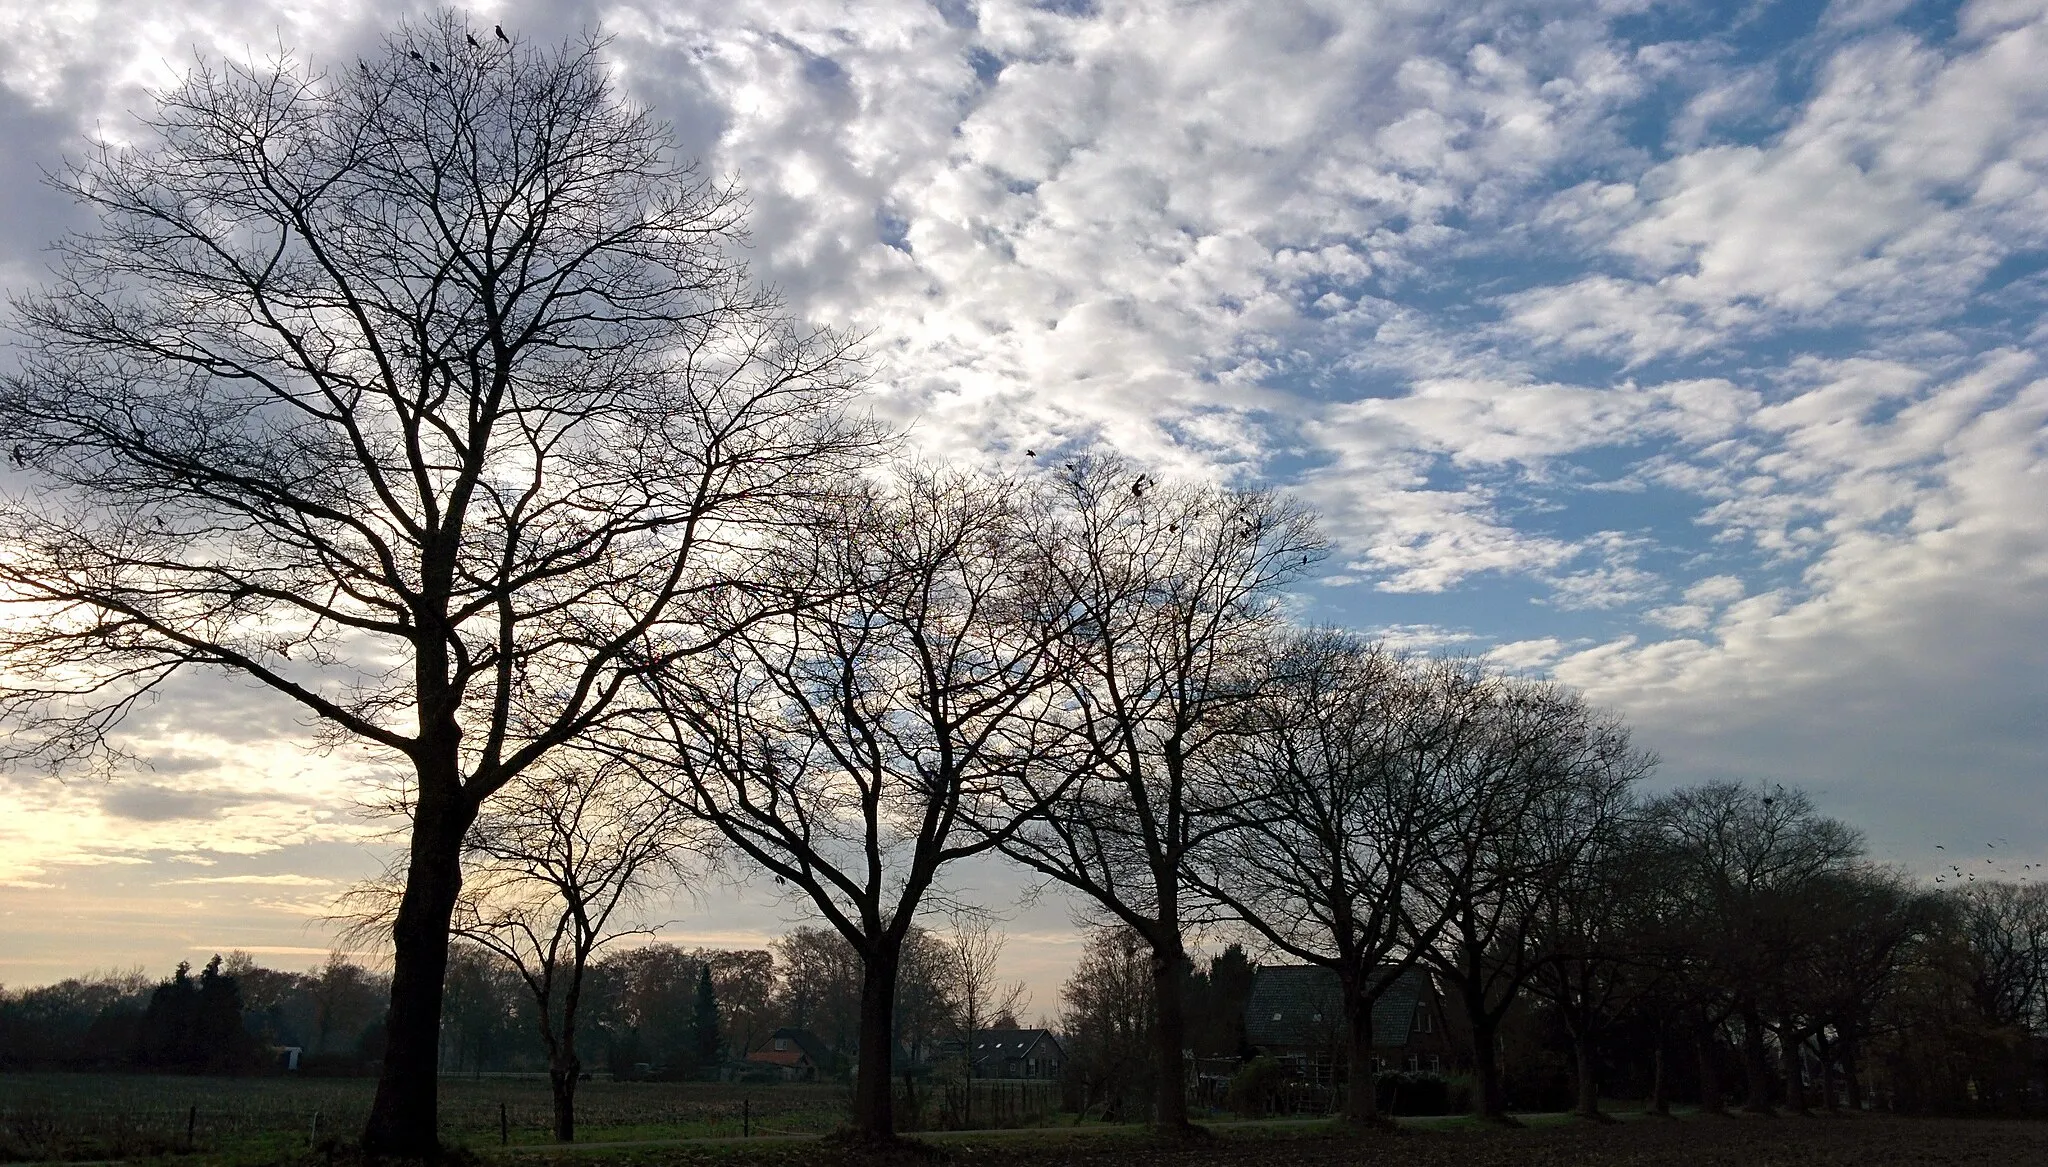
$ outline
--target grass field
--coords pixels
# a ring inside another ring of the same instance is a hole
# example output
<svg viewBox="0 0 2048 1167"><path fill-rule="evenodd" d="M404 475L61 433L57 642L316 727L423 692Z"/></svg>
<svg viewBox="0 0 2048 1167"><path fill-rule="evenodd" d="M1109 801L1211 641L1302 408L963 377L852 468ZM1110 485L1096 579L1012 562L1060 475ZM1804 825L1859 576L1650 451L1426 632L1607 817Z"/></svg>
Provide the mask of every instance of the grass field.
<svg viewBox="0 0 2048 1167"><path fill-rule="evenodd" d="M373 1080L263 1077L239 1079L133 1075L31 1074L0 1076L0 1161L127 1158L195 1151L254 1161L285 1156L328 1136L352 1137L362 1126L374 1092ZM755 1133L822 1133L840 1124L847 1107L844 1087L791 1084L747 1087L702 1083L647 1083L594 1080L582 1083L578 1092L579 1136L594 1141L739 1136L745 1123ZM441 1107L444 1138L471 1147L499 1144L502 1118L512 1144L542 1143L551 1139L551 1103L546 1080L538 1077L448 1078L442 1082Z"/></svg>
<svg viewBox="0 0 2048 1167"><path fill-rule="evenodd" d="M1866 1114L1850 1116L1694 1118L1595 1125L1558 1118L1511 1129L1437 1120L1417 1120L1400 1133L1355 1135L1321 1124L1267 1123L1218 1126L1207 1139L1165 1144L1134 1128L1081 1128L924 1136L927 1150L879 1160L808 1140L746 1145L590 1148L582 1151L536 1148L489 1152L490 1167L883 1167L931 1167L935 1162L977 1167L1962 1167L2043 1167L2048 1164L2048 1122L1898 1118Z"/></svg>
<svg viewBox="0 0 2048 1167"><path fill-rule="evenodd" d="M925 1136L929 1150L905 1158L906 1164L971 1163L978 1167L1429 1167L1861 1167L1865 1165L2048 1165L2048 1122L1906 1119L1866 1114L1793 1118L1704 1118L1591 1125L1552 1115L1528 1116L1521 1129L1500 1129L1459 1118L1406 1120L1403 1134L1355 1136L1313 1119L1216 1124L1208 1137L1188 1143L1159 1143L1140 1128L1090 1125ZM367 1110L374 1085L370 1080L222 1079L113 1075L0 1075L0 1161L152 1160L177 1167L323 1166L356 1161L347 1149ZM873 1167L874 1160L808 1136L836 1128L846 1112L843 1087L588 1082L581 1091L580 1144L570 1149L549 1142L547 1084L532 1078L448 1079L443 1082L442 1108L445 1137L474 1151L488 1167ZM751 1117L752 1139L740 1141L742 1107ZM501 1106L509 1127L509 1145L500 1145Z"/></svg>

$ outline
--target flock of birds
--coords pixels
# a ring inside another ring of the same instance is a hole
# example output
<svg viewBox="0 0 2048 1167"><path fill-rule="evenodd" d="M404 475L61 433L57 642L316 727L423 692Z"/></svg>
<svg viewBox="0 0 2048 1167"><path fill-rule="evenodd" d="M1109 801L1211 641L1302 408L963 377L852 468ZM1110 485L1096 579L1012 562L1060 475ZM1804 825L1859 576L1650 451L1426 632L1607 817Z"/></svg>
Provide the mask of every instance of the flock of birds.
<svg viewBox="0 0 2048 1167"><path fill-rule="evenodd" d="M1977 882L1979 874L1999 876L2025 882L2035 877L2031 873L2048 869L2048 863L2020 863L2016 868L2008 864L2000 864L1996 857L1985 857L1981 862L1992 870L1985 873L1953 862L1946 863L1944 873L1935 875L1934 882L1938 884L1948 883L1964 884ZM2007 844L2007 839L1999 838L1984 844L1986 851L1994 851L2001 845ZM1934 844L1934 850L1946 852L1947 848L1942 844Z"/></svg>
<svg viewBox="0 0 2048 1167"><path fill-rule="evenodd" d="M434 74L439 75L445 72L438 63L428 60L419 50L409 50L408 55L413 62L424 65ZM500 25L493 25L493 31L498 41L510 45L509 38ZM482 50L485 46L473 35L465 32L465 38L472 49ZM359 62L359 68L366 74L370 71L367 63Z"/></svg>

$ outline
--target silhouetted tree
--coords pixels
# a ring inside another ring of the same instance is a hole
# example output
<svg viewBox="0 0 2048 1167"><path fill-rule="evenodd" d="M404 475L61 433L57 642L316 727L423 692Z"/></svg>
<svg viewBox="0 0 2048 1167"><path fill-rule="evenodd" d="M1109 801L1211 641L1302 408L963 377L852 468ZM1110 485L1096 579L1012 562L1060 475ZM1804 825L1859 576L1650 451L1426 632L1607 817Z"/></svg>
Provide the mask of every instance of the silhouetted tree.
<svg viewBox="0 0 2048 1167"><path fill-rule="evenodd" d="M1240 731L1212 761L1213 777L1205 784L1212 815L1231 826L1195 852L1194 879L1270 946L1293 959L1332 971L1340 989L1347 1068L1344 1119L1361 1127L1379 1122L1373 1067L1375 1005L1435 942L1447 919L1444 901L1415 893L1418 881L1444 846L1453 811L1440 776L1487 724L1465 692L1476 677L1460 666L1414 667L1379 646L1333 631L1289 635L1275 646L1268 677L1239 713Z"/></svg>
<svg viewBox="0 0 2048 1167"><path fill-rule="evenodd" d="M136 1060L146 1067L190 1073L234 1073L254 1068L262 1053L243 1026L240 999L235 978L222 972L222 957L215 954L195 981L188 962L180 962L173 977L162 982L153 992L140 1024Z"/></svg>
<svg viewBox="0 0 2048 1167"><path fill-rule="evenodd" d="M1687 897L1685 927L1692 940L1696 999L1722 1001L1721 1010L1739 1026L1740 1058L1746 1081L1745 1108L1759 1113L1771 1110L1768 1025L1775 1018L1793 1057L1797 1054L1800 1021L1791 1014L1790 988L1795 971L1811 958L1817 938L1804 909L1819 881L1846 869L1862 850L1861 836L1845 825L1820 815L1807 794L1780 786L1756 787L1717 781L1675 792L1653 802L1649 814L1679 852L1678 874ZM1787 1082L1796 1091L1796 1076Z"/></svg>
<svg viewBox="0 0 2048 1167"><path fill-rule="evenodd" d="M1059 1022L1068 1055L1067 1073L1077 1109L1085 1112L1100 1106L1103 1119L1122 1122L1141 1114L1155 1092L1150 1077L1156 1071L1152 1031L1156 1016L1149 948L1144 939L1126 927L1100 927L1089 929L1080 961L1062 989L1063 1008Z"/></svg>
<svg viewBox="0 0 2048 1167"><path fill-rule="evenodd" d="M1112 456L1080 460L1044 487L1032 525L1033 552L1048 568L1056 609L1068 615L1064 705L1081 741L1084 778L1006 840L1005 854L1091 899L1108 919L1142 936L1152 955L1153 1123L1168 1135L1186 1133L1184 984L1188 968L1184 937L1190 904L1189 858L1206 836L1228 823L1204 815L1197 767L1204 753L1232 729L1230 713L1258 692L1265 638L1281 623L1277 591L1323 555L1324 542L1309 511L1271 494L1157 482Z"/></svg>
<svg viewBox="0 0 2048 1167"><path fill-rule="evenodd" d="M986 852L1063 788L1064 770L1045 759L1058 726L1048 717L1068 612L1046 601L1042 565L1024 537L1015 483L907 467L890 483L850 485L842 507L775 545L793 612L729 637L717 651L660 674L668 721L652 727L635 754L655 781L760 868L799 895L860 955L862 976L853 1125L861 1138L882 1142L894 1138L893 1069L900 971L916 914L944 866Z"/></svg>
<svg viewBox="0 0 2048 1167"><path fill-rule="evenodd" d="M1502 1024L1551 955L1539 924L1555 898L1566 893L1585 856L1614 831L1631 787L1654 762L1634 747L1624 725L1560 686L1474 672L1444 695L1465 708L1480 727L1436 774L1442 804L1452 809L1444 845L1428 852L1417 890L1433 907L1410 918L1444 920L1433 942L1424 949L1424 960L1458 997L1474 1063L1473 1111L1488 1120L1506 1117L1497 1043Z"/></svg>
<svg viewBox="0 0 2048 1167"><path fill-rule="evenodd" d="M594 35L553 48L476 36L465 17L445 12L400 25L371 56L323 72L283 56L268 65L202 65L145 110L137 145L100 144L53 180L98 219L58 243L55 280L13 304L19 363L0 383L0 426L30 487L0 503L0 596L18 615L0 623L5 754L52 763L117 755L122 718L187 670L222 672L257 683L317 721L326 736L370 747L404 769L413 807L404 899L396 916L388 1049L364 1136L373 1151L420 1156L436 1150L436 1070L449 923L461 886L461 843L486 800L525 771L624 711L651 666L700 649L746 619L756 531L871 448L872 432L840 420L857 375L840 340L797 330L737 262L743 203L681 162L667 127L619 98Z"/></svg>
<svg viewBox="0 0 2048 1167"><path fill-rule="evenodd" d="M692 1019L693 1041L699 1065L716 1066L722 1059L724 1037L720 1025L719 1007L712 976L711 967L708 963L702 966L695 996Z"/></svg>

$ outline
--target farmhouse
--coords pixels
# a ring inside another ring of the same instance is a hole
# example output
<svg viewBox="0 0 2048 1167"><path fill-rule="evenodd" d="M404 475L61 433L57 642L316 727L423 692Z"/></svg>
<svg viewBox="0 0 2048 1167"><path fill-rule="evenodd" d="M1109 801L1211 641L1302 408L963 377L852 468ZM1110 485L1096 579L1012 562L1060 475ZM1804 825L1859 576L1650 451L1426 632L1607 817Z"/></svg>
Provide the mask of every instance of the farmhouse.
<svg viewBox="0 0 2048 1167"><path fill-rule="evenodd" d="M760 1048L748 1054L746 1060L750 1064L776 1067L785 1081L815 1081L830 1073L836 1060L829 1048L809 1030L794 1028L778 1028Z"/></svg>
<svg viewBox="0 0 2048 1167"><path fill-rule="evenodd" d="M1346 1040L1339 982L1334 970L1316 966L1268 966L1256 971L1245 1010L1246 1042L1259 1053L1291 1066L1307 1080L1332 1083L1344 1065ZM1442 1072L1451 1068L1452 1045L1444 1031L1444 1001L1433 980L1420 969L1407 969L1377 1002L1373 1011L1374 1069Z"/></svg>
<svg viewBox="0 0 2048 1167"><path fill-rule="evenodd" d="M972 1056L968 1060L970 1077L985 1079L1021 1079L1058 1080L1064 1071L1067 1056L1056 1038L1049 1030L1039 1028L979 1029L974 1035ZM962 1043L955 1040L943 1044L942 1049L948 1057L959 1057Z"/></svg>

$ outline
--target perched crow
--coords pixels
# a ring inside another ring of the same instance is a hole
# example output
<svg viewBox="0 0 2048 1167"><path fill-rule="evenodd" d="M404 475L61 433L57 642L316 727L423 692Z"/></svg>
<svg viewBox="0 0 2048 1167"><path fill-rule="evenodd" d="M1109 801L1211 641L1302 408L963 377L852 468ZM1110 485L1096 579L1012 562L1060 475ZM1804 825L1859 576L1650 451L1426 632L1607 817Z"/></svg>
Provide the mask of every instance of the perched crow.
<svg viewBox="0 0 2048 1167"><path fill-rule="evenodd" d="M469 45L474 48L482 48L481 44L476 39L473 35L466 32L465 38Z"/></svg>
<svg viewBox="0 0 2048 1167"><path fill-rule="evenodd" d="M438 65L432 62L428 62L428 67L434 74L438 75L442 73L443 71Z"/></svg>
<svg viewBox="0 0 2048 1167"><path fill-rule="evenodd" d="M509 39L504 32L501 26L494 24L494 32L498 40L509 43Z"/></svg>
<svg viewBox="0 0 2048 1167"><path fill-rule="evenodd" d="M420 63L424 63L424 58L420 52L413 50L408 53L409 57L415 62Z"/></svg>

